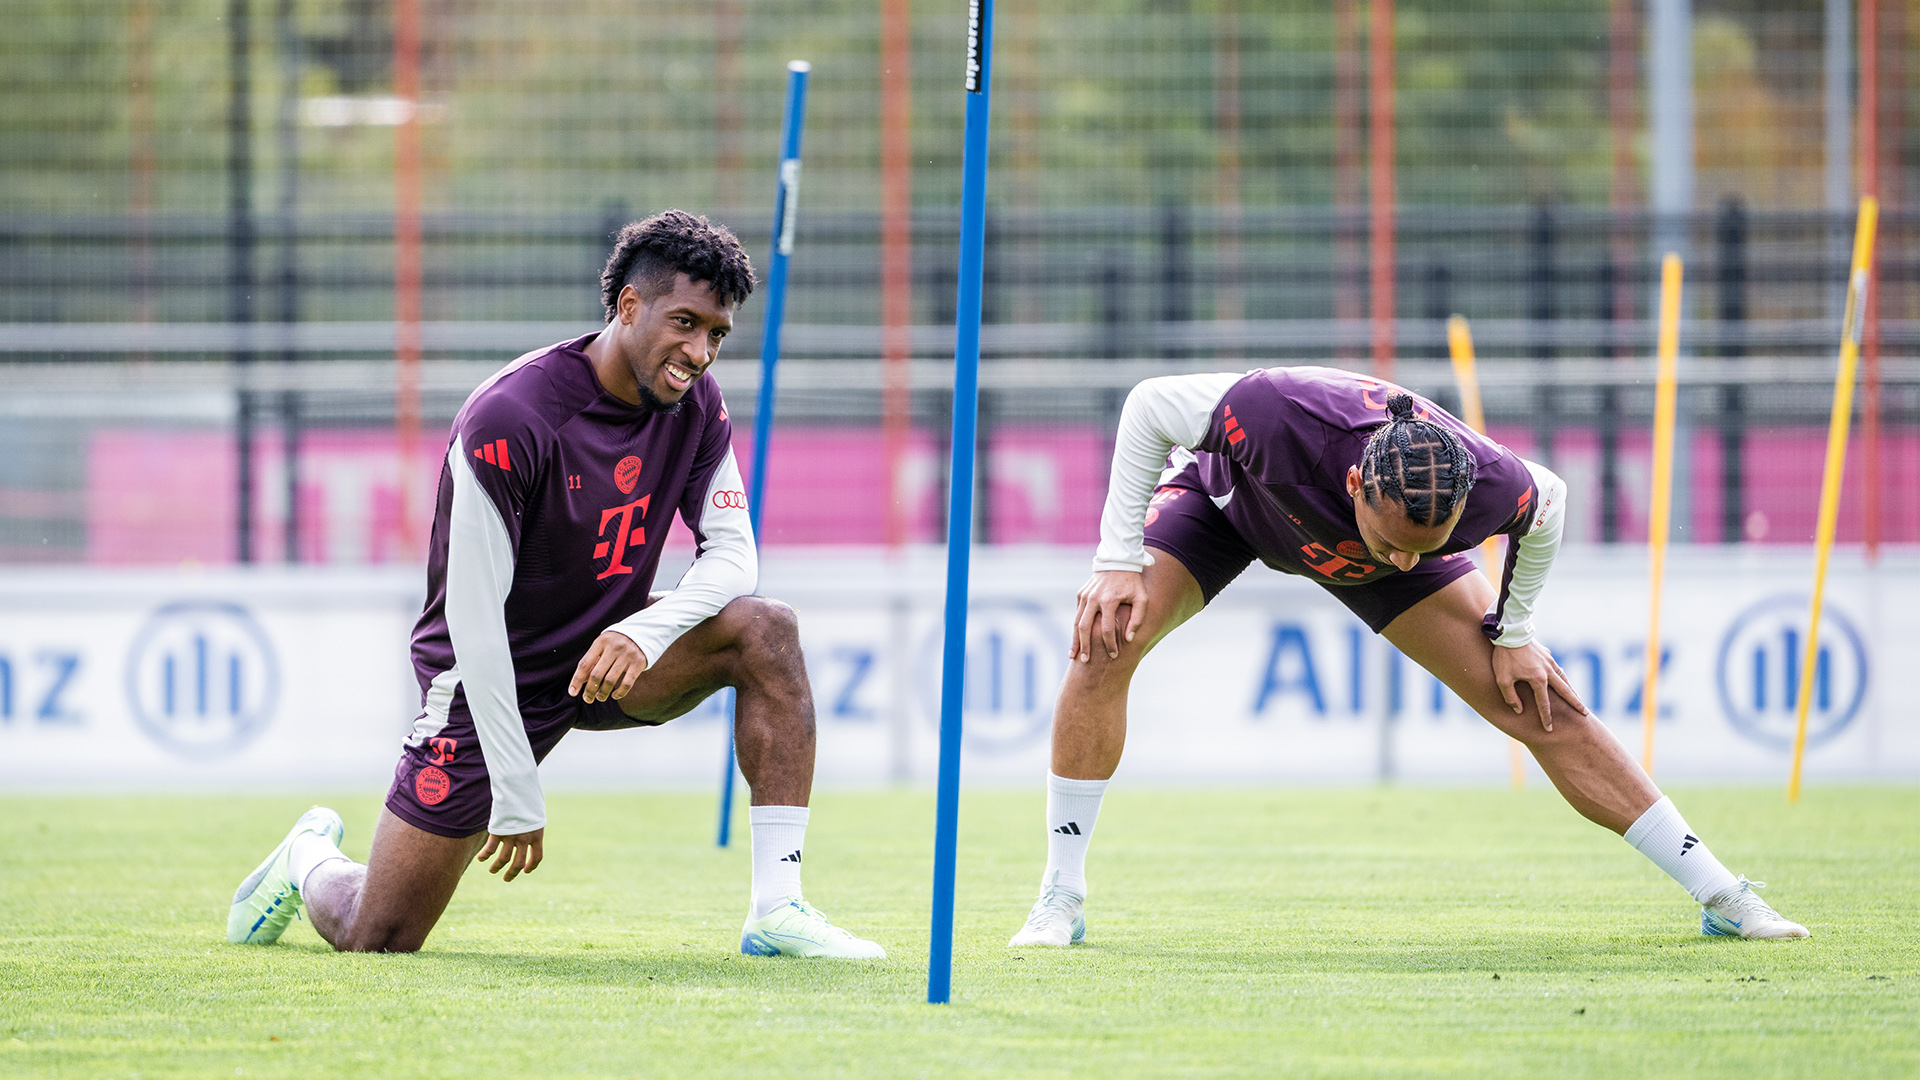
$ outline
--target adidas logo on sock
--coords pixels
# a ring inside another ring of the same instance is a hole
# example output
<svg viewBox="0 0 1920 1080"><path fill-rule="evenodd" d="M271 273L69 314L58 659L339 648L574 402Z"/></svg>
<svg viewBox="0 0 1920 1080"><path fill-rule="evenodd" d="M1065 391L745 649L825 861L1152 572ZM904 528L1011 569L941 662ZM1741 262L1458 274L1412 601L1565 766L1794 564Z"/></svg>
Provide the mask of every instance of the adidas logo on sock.
<svg viewBox="0 0 1920 1080"><path fill-rule="evenodd" d="M1081 831L1076 822L1070 821L1063 826L1053 829L1052 832L1065 835L1082 835Z"/></svg>
<svg viewBox="0 0 1920 1080"><path fill-rule="evenodd" d="M786 862L790 862L798 864L802 862L802 855L800 850L796 850L787 856L783 857L777 861Z"/></svg>
<svg viewBox="0 0 1920 1080"><path fill-rule="evenodd" d="M1694 846L1700 843L1698 839L1691 834L1686 834L1683 840L1681 854L1683 856Z"/></svg>

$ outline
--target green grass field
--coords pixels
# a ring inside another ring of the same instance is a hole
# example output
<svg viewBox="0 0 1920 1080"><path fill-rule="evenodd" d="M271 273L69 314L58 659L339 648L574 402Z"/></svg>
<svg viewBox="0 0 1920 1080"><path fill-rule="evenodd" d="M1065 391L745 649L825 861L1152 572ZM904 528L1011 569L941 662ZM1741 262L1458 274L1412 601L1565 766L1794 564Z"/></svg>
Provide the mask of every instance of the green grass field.
<svg viewBox="0 0 1920 1080"><path fill-rule="evenodd" d="M924 1005L932 802L928 793L828 794L817 799L807 852L808 896L840 922L887 945L892 959L869 964L751 960L735 953L749 875L746 850L711 847L711 800L697 795L551 798L546 865L511 886L472 872L424 952L409 956L335 956L303 921L269 949L226 946L223 919L230 892L310 798L0 798L0 1077L973 1075L1714 1076L1883 1076L1920 1074L1920 789L1814 789L1794 808L1774 789L1680 791L1678 802L1731 868L1774 883L1765 896L1815 932L1811 942L1761 944L1700 937L1696 906L1618 839L1581 821L1550 792L1425 789L1170 792L1119 785L1107 802L1091 860L1090 944L1067 951L1007 950L1043 861L1039 792L973 795L964 801L953 1003ZM340 797L349 854L364 856L378 799Z"/></svg>

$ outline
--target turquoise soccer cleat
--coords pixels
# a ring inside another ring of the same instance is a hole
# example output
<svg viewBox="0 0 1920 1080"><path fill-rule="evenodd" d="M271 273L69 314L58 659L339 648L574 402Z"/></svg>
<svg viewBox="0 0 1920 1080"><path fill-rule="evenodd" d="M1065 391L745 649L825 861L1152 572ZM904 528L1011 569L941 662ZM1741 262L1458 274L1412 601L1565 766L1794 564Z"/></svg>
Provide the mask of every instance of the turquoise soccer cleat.
<svg viewBox="0 0 1920 1080"><path fill-rule="evenodd" d="M1065 947L1084 941L1086 928L1083 912L1084 897L1050 885L1043 891L1033 906L1024 926L1008 942L1010 948L1033 946Z"/></svg>
<svg viewBox="0 0 1920 1080"><path fill-rule="evenodd" d="M294 840L303 833L312 832L327 836L337 846L344 837L344 825L338 814L328 808L316 806L303 814L280 844L240 885L230 907L227 935L229 943L263 945L276 943L299 910L302 902L298 884L290 880L290 855Z"/></svg>
<svg viewBox="0 0 1920 1080"><path fill-rule="evenodd" d="M823 914L799 897L791 895L785 903L760 918L749 917L744 925L740 945L741 954L753 956L788 956L808 958L862 959L885 959L885 949L874 942L862 939L830 923Z"/></svg>
<svg viewBox="0 0 1920 1080"><path fill-rule="evenodd" d="M1751 940L1765 940L1807 938L1811 935L1805 927L1784 918L1756 895L1754 889L1765 888L1765 882L1751 882L1742 874L1736 886L1711 899L1702 909L1702 935L1736 937Z"/></svg>

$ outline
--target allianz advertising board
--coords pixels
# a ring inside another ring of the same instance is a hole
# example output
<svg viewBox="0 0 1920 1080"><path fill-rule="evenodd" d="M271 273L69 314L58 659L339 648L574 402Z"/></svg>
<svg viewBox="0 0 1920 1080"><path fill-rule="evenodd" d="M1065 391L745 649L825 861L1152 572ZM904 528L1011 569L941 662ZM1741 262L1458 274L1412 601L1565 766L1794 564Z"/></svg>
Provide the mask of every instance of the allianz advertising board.
<svg viewBox="0 0 1920 1080"><path fill-rule="evenodd" d="M12 790L384 788L420 701L405 649L424 586L419 570L154 572L41 569L0 573L0 785ZM1169 782L1502 781L1509 770L1505 738L1313 584L1255 567L1155 651L1134 680L1123 778ZM1663 778L1785 781L1805 649L1812 562L1810 552L1675 550L1663 602L1656 771ZM937 763L943 568L938 549L891 558L870 550L768 556L761 589L799 609L819 728L819 778L826 783L930 782ZM1900 551L1871 568L1842 555L1829 579L1813 677L1807 741L1809 779L1920 778L1920 706L1896 681L1920 667L1920 554ZM975 557L968 635L963 777L970 782L1033 785L1045 773L1051 706L1065 670L1075 591L1086 575L1082 550L984 550ZM1572 548L1556 564L1537 622L1583 700L1638 754L1649 626L1645 552ZM722 766L725 693L661 729L571 733L542 767L549 788L714 784Z"/></svg>

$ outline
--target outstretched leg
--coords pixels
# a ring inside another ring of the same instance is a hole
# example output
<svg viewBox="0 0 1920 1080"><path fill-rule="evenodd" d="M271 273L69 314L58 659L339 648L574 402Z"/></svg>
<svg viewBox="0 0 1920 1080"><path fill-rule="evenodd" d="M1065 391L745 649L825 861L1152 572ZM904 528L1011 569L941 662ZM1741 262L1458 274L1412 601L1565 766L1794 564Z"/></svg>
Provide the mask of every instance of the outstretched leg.
<svg viewBox="0 0 1920 1080"><path fill-rule="evenodd" d="M1107 783L1120 761L1125 742L1129 685L1139 663L1161 639L1204 607L1204 592L1188 569L1166 551L1153 549L1154 562L1143 570L1142 585L1147 593L1146 617L1131 643L1116 634L1117 656L1110 656L1101 643L1102 625L1093 626L1095 643L1084 661L1071 661L1055 708L1052 736L1052 758L1047 797L1048 860L1037 899L1024 926L1008 943L1014 947L1037 945L1065 946L1084 937L1085 860ZM1116 623L1124 628L1132 609L1122 606L1116 615Z"/></svg>
<svg viewBox="0 0 1920 1080"><path fill-rule="evenodd" d="M1528 747L1558 790L1579 814L1618 833L1623 833L1662 796L1656 786L1602 722L1556 695L1552 705L1553 730L1545 731L1529 686L1517 687L1524 711L1516 715L1506 704L1492 674L1492 645L1481 629L1482 615L1494 602L1493 586L1481 575L1467 573L1397 617L1382 633L1391 643L1438 678L1485 719Z"/></svg>
<svg viewBox="0 0 1920 1080"><path fill-rule="evenodd" d="M1718 861L1603 722L1556 695L1551 707L1553 730L1544 728L1530 686L1516 686L1524 710L1516 714L1506 704L1492 671L1492 644L1481 630L1482 615L1495 601L1492 585L1479 573L1461 576L1396 618L1383 632L1391 643L1438 678L1490 723L1525 745L1569 804L1583 816L1618 833L1704 904L1703 927L1706 933L1748 937L1806 937L1807 930L1783 918L1753 895L1745 878L1736 878Z"/></svg>

